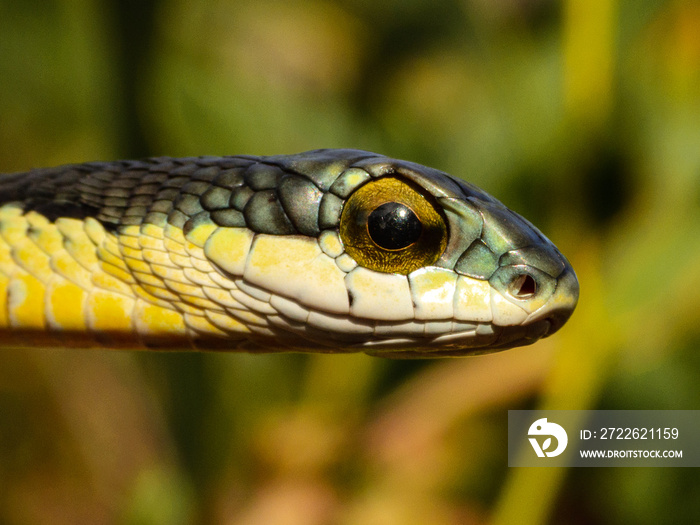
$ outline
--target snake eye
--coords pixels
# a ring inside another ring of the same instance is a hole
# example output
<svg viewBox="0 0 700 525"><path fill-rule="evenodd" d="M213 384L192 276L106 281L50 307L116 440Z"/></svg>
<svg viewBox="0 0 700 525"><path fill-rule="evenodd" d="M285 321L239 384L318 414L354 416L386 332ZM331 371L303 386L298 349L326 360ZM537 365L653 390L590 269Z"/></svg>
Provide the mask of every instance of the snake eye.
<svg viewBox="0 0 700 525"><path fill-rule="evenodd" d="M405 248L417 241L421 234L422 230L421 222L413 211L403 204L395 202L389 202L379 206L369 215L367 226L370 237L379 247L389 250L396 250Z"/></svg>
<svg viewBox="0 0 700 525"><path fill-rule="evenodd" d="M434 264L445 249L447 241L447 228L435 199L421 188L392 176L387 176L367 183L355 191L346 202L340 219L340 235L347 253L363 266L372 270L388 273L407 274L421 267Z"/></svg>

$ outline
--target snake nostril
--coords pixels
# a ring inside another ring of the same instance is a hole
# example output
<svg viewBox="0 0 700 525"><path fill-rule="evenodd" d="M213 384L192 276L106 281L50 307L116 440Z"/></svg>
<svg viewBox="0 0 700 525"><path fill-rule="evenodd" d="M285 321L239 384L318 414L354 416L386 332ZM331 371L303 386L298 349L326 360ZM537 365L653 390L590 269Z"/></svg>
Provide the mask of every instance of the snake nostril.
<svg viewBox="0 0 700 525"><path fill-rule="evenodd" d="M535 295L537 291L537 285L533 277L528 274L520 274L511 281L510 290L511 295L519 299L527 299Z"/></svg>

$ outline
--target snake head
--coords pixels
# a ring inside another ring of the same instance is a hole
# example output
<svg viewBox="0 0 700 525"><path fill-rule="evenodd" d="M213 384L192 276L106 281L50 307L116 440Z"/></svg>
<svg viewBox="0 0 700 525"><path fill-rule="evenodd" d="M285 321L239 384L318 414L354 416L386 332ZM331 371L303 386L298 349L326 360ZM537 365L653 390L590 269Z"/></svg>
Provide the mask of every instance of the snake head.
<svg viewBox="0 0 700 525"><path fill-rule="evenodd" d="M304 344L340 347L388 357L421 357L452 356L483 353L529 344L558 330L572 314L578 299L578 282L570 263L537 228L479 188L438 170L358 150L318 150L297 155L263 158L301 181L295 185L300 188L312 180L314 191L299 192L293 206L281 202L289 217L302 216L301 208L317 210L317 245L312 238L287 237L284 256L273 250L258 262L258 256L249 257L242 278L268 291L286 297L270 301L284 319L304 320L303 333L296 329ZM291 321L284 329L295 331ZM298 269L289 273L291 263Z"/></svg>
<svg viewBox="0 0 700 525"><path fill-rule="evenodd" d="M379 320L377 325L386 336L366 343L373 353L403 357L470 354L488 352L532 343L557 331L571 316L578 300L579 285L571 264L535 226L477 187L439 171L405 161L370 158L357 163L354 167L366 170L372 177L349 196L340 220L340 234L347 252L368 270L393 274L397 284L405 277L410 291L410 305L406 295L392 308L386 292L381 297L369 291L372 285L365 286L374 303L368 304L364 315L388 318L398 310L404 310L403 317L414 317L403 321L405 333L401 334L402 324L398 318L392 329L389 319ZM384 289L379 282L388 279L375 275L374 290ZM404 343L409 350L397 350Z"/></svg>

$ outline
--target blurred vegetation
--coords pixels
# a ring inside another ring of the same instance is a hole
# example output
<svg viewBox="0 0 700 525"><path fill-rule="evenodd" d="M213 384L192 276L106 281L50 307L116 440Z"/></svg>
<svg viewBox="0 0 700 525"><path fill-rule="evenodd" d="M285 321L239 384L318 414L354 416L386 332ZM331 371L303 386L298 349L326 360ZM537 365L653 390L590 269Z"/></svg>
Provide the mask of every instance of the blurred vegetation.
<svg viewBox="0 0 700 525"><path fill-rule="evenodd" d="M291 153L322 147L358 147L434 166L476 183L537 224L567 255L581 277L580 308L562 332L533 346L479 358L403 363L361 356L185 354L43 350L0 353L0 522L10 524L406 524L691 523L700 518L700 478L693 469L507 469L506 440L507 409L694 409L700 407L700 235L700 5L689 0L385 0L259 0L188 2L181 0L0 0L0 172L71 162L156 155L253 154Z"/></svg>

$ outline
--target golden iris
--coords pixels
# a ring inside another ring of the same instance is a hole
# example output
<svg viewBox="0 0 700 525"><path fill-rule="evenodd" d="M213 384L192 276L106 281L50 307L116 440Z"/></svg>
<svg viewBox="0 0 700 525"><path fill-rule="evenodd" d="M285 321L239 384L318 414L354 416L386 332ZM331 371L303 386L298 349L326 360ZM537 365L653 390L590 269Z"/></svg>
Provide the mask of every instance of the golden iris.
<svg viewBox="0 0 700 525"><path fill-rule="evenodd" d="M355 191L345 203L340 220L340 235L347 253L361 265L369 269L386 273L408 274L416 269L434 264L446 248L447 240L447 229L445 221L434 198L419 187L393 176L387 176L367 183Z"/></svg>

